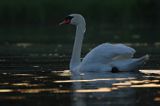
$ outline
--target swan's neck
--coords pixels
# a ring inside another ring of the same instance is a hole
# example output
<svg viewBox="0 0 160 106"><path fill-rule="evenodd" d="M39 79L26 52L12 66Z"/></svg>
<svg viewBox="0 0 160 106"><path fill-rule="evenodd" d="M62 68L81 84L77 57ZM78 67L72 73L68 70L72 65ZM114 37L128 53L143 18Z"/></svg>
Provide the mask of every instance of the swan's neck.
<svg viewBox="0 0 160 106"><path fill-rule="evenodd" d="M76 34L73 48L72 55L70 63L70 70L72 70L72 71L80 64L81 60L80 59L81 55L81 51L83 39L85 31L85 22L84 24L80 23L82 24L78 24L76 27Z"/></svg>

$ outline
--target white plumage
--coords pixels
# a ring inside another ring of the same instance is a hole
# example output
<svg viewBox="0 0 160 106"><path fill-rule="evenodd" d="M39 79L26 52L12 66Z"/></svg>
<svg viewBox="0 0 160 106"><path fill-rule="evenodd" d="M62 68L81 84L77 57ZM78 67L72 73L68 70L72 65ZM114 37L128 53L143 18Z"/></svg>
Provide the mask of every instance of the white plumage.
<svg viewBox="0 0 160 106"><path fill-rule="evenodd" d="M69 22L69 24L72 24L76 26L76 33L74 45L71 59L70 64L70 69L73 73L82 72L84 73L90 71L112 71L116 69L116 70L121 71L130 71L138 69L141 66L145 63L145 61L149 59L149 56L147 55L144 56L139 58L133 58L135 51L134 49L123 44L114 44L104 43L98 46L93 49L84 57L82 61L80 60L82 44L83 39L86 28L85 20L82 15L78 14L72 14L65 18L65 20L60 24L64 24L65 22Z"/></svg>

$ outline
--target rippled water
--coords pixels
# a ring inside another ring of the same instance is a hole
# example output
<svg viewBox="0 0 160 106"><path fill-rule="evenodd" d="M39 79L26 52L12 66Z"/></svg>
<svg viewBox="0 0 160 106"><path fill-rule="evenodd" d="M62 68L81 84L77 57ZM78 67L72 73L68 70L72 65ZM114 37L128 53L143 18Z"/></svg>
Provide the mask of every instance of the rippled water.
<svg viewBox="0 0 160 106"><path fill-rule="evenodd" d="M47 45L39 46L35 46L18 44L19 45L8 46L8 48L2 47L1 52L0 63L0 106L22 106L20 105L29 106L107 106L117 106L121 105L123 106L127 105L136 106L160 106L160 78L159 51L158 47L148 47L150 46L142 47L137 47L138 52L135 56L140 56L145 54L146 52L151 55L150 61L142 68L140 72L123 72L119 73L103 72L94 72L87 75L81 76L76 80L71 79L73 77L68 69L68 65L70 56L68 51L71 47L60 45L55 46L51 45L48 47ZM88 48L93 46L87 46L83 48ZM45 48L40 51L40 47ZM14 50L16 53L11 52ZM87 52L87 50L83 53Z"/></svg>

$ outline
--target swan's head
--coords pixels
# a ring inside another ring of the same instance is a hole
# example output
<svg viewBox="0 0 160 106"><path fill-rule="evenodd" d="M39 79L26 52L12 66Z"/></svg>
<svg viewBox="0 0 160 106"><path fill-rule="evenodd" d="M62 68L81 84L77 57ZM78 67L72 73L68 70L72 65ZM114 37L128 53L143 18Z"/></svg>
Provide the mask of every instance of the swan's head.
<svg viewBox="0 0 160 106"><path fill-rule="evenodd" d="M79 14L71 14L66 17L64 19L59 25L65 24L69 24L76 25L76 26L80 24L81 24L85 25L85 21L83 16Z"/></svg>

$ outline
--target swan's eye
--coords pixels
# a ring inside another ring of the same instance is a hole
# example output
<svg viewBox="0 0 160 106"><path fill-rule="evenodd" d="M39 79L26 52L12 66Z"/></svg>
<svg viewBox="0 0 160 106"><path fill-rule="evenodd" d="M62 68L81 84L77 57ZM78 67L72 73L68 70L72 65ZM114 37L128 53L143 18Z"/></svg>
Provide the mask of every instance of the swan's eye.
<svg viewBox="0 0 160 106"><path fill-rule="evenodd" d="M68 16L64 18L64 20L58 25L66 24L70 24L71 20L73 17L74 16Z"/></svg>
<svg viewBox="0 0 160 106"><path fill-rule="evenodd" d="M66 18L65 16L64 23L65 24L70 24L71 20L73 17L74 16L67 16Z"/></svg>
<svg viewBox="0 0 160 106"><path fill-rule="evenodd" d="M64 22L64 24L68 24L72 21L69 19L65 19Z"/></svg>

